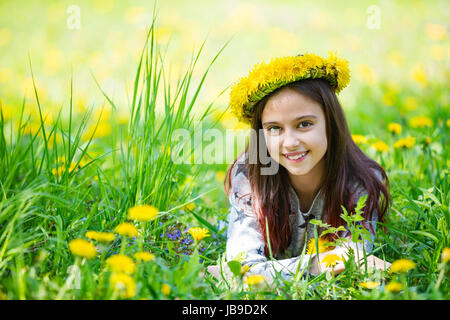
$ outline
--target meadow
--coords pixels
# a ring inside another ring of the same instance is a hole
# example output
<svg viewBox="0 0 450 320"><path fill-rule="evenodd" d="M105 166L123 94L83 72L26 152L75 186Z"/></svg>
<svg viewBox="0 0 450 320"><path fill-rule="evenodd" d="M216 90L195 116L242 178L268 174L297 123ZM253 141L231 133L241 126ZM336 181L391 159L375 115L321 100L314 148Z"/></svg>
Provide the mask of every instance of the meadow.
<svg viewBox="0 0 450 320"><path fill-rule="evenodd" d="M212 54L205 55L213 46L206 40L177 60L171 60L170 48L158 39L165 36L155 15L145 21L145 36L139 35L133 61L123 68L130 80L125 99L103 81L103 67L92 71L90 91L83 92L86 80L69 69L60 70L63 74L48 81L41 73L42 65L55 63L57 53L44 62L30 54L18 65L2 65L13 60L13 52L6 53L0 65L0 220L0 299L200 299L367 300L396 299L449 300L450 213L449 150L450 114L448 85L449 45L446 25L428 20L439 20L439 8L448 10L448 6L440 2L436 8L425 7L430 16L420 32L428 40L410 40L404 48L426 44L430 50L412 56L392 49L373 64L350 59L350 66L355 65L355 83L342 99L353 138L364 152L384 167L390 180L392 203L385 225L379 224L373 254L394 263L390 271L361 270L351 265L340 275L304 275L292 280L277 279L276 288L266 287L264 279L247 274L248 270L237 261L229 264L235 276L229 281L215 279L205 271L207 266L225 263L226 221L229 205L223 186L226 170L245 145L249 127L236 121L227 109L227 81L233 77L225 71L229 67L234 41L228 34ZM364 41L346 36L351 53L358 56ZM30 76L20 85L15 82L16 70L30 71ZM331 27L318 20L310 20L312 30L321 32ZM272 37L289 44L284 51L292 53L292 35ZM236 68L240 73L254 63L249 56ZM8 39L8 29L2 27L0 45ZM215 132L222 140L205 139L206 132ZM174 80L169 71L174 64L179 72ZM211 150L215 148L214 161L205 161ZM395 40L389 39L387 46L397 48ZM279 42L272 54L282 52ZM96 98L86 103L91 91ZM400 1L398 7L406 10L407 6ZM425 5L413 2L416 9ZM247 3L246 10L256 5ZM61 101L54 97L66 95Z"/></svg>

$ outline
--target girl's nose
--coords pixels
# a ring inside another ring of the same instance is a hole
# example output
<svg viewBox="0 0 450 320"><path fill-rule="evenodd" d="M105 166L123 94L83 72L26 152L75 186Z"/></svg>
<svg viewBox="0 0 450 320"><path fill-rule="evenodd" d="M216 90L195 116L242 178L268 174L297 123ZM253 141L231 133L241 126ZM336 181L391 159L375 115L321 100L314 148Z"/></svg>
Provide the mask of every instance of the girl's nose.
<svg viewBox="0 0 450 320"><path fill-rule="evenodd" d="M286 132L283 145L286 150L294 151L295 150L301 145L301 141L300 140L295 134L288 132Z"/></svg>

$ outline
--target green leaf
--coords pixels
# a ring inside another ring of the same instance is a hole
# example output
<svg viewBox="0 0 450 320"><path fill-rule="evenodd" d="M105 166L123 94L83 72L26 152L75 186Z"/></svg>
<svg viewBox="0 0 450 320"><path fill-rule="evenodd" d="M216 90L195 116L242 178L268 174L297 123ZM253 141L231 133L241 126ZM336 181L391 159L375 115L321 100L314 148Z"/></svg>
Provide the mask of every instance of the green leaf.
<svg viewBox="0 0 450 320"><path fill-rule="evenodd" d="M429 238L433 240L434 242L439 243L439 241L437 237L430 233L425 231L417 230L411 230L413 231L409 231L412 233L421 235Z"/></svg>
<svg viewBox="0 0 450 320"><path fill-rule="evenodd" d="M321 226L319 227L325 228L329 228L327 227L331 226L325 223L320 220L315 219L311 219L310 222L311 224Z"/></svg>
<svg viewBox="0 0 450 320"><path fill-rule="evenodd" d="M236 276L240 276L241 274L241 265L238 261L232 260L230 261L228 261L227 264L232 273Z"/></svg>

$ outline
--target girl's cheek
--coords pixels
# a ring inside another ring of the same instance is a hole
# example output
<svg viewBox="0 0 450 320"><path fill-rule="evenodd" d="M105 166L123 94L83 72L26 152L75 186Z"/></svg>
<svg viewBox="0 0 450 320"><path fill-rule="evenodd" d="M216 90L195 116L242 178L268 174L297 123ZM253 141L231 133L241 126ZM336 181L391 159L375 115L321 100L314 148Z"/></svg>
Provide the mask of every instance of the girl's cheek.
<svg viewBox="0 0 450 320"><path fill-rule="evenodd" d="M278 158L280 147L280 143L279 145L280 140L279 139L275 139L269 138L271 139L266 140L266 144L268 149L271 156L275 158Z"/></svg>

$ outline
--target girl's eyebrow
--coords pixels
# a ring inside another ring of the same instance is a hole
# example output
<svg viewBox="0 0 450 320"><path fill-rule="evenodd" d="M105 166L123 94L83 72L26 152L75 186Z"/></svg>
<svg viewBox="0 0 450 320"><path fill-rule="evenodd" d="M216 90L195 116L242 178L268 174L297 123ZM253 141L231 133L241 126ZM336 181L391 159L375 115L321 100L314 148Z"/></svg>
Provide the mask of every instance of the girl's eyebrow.
<svg viewBox="0 0 450 320"><path fill-rule="evenodd" d="M310 118L317 119L317 116L313 115L306 115L298 117L297 117L292 121L295 122L301 120L305 118ZM278 122L274 121L269 121L271 122L267 122L263 123L263 127L264 126L271 124L278 124Z"/></svg>

